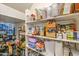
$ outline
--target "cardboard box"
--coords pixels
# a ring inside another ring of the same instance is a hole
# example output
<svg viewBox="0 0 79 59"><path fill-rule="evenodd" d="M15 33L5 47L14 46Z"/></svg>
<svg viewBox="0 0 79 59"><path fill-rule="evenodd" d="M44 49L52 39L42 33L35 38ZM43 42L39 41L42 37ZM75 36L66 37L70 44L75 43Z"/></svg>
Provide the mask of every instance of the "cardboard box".
<svg viewBox="0 0 79 59"><path fill-rule="evenodd" d="M52 21L48 21L46 24L45 33L46 31L46 36L55 38L56 36L56 22Z"/></svg>
<svg viewBox="0 0 79 59"><path fill-rule="evenodd" d="M52 33L46 32L46 36L55 38L56 36L56 32L50 32Z"/></svg>

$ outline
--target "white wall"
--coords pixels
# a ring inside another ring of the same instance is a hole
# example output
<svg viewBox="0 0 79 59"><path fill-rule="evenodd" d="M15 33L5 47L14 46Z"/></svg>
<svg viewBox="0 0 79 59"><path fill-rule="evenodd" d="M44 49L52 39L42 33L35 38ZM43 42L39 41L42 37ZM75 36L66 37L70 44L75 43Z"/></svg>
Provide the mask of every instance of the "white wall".
<svg viewBox="0 0 79 59"><path fill-rule="evenodd" d="M19 19L25 20L25 14L14 9L5 5L0 3L0 14L11 17Z"/></svg>

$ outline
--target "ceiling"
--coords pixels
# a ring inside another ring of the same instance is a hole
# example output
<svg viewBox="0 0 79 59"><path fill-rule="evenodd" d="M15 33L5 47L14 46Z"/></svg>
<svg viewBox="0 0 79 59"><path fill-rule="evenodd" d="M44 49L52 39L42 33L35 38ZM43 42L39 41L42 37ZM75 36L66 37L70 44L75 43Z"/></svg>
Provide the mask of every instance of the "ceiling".
<svg viewBox="0 0 79 59"><path fill-rule="evenodd" d="M3 4L15 9L21 12L25 13L25 11L28 7L28 9L31 8L31 7L33 3L3 3Z"/></svg>

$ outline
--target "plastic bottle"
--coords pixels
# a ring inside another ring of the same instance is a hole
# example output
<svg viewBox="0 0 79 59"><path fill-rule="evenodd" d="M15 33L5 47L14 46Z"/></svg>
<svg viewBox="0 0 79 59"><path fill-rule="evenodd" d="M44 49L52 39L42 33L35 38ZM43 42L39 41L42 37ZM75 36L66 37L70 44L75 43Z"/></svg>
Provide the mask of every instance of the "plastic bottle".
<svg viewBox="0 0 79 59"><path fill-rule="evenodd" d="M59 30L57 34L57 39L62 39L62 34Z"/></svg>

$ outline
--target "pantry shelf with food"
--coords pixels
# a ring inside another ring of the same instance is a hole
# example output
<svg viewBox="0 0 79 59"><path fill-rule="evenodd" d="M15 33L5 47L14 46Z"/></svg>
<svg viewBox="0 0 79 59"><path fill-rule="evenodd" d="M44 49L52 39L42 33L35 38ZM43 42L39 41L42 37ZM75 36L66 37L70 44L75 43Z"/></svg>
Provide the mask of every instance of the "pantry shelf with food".
<svg viewBox="0 0 79 59"><path fill-rule="evenodd" d="M46 55L53 56L68 56L64 53L66 53L65 50L65 48L69 50L68 54L69 53L71 53L71 50L74 48L74 52L75 51L79 50L78 48L79 44L79 25L78 27L79 23L78 24L79 20L78 22L79 18L79 13L77 12L75 11L77 10L73 10L74 4L63 4L65 5L58 3L60 4L53 4L50 6L44 9L43 7L43 9L35 8L33 13L32 11L31 13L31 9L30 11L29 9L30 13L27 14L27 12L26 12L27 16L26 14L26 22L25 21L26 28L25 26L26 30L26 34L25 34L27 42L27 49L29 52L28 48L37 52L40 53L44 52L44 50L46 54L43 55L46 56ZM65 47L68 46L67 48ZM72 47L73 45L74 47ZM42 52L40 52L41 50Z"/></svg>
<svg viewBox="0 0 79 59"><path fill-rule="evenodd" d="M79 41L78 40L74 40L62 39L53 38L44 36L40 36L36 35L27 34L27 36L32 37L41 38L45 40L50 40L57 41L66 42L75 43L79 43Z"/></svg>
<svg viewBox="0 0 79 59"><path fill-rule="evenodd" d="M61 16L50 17L45 19L41 19L33 21L27 21L26 24L36 23L41 22L45 22L49 20L55 19L57 21L69 21L69 19L72 20L76 18L78 18L79 14L79 13L72 13L72 14L60 15Z"/></svg>

